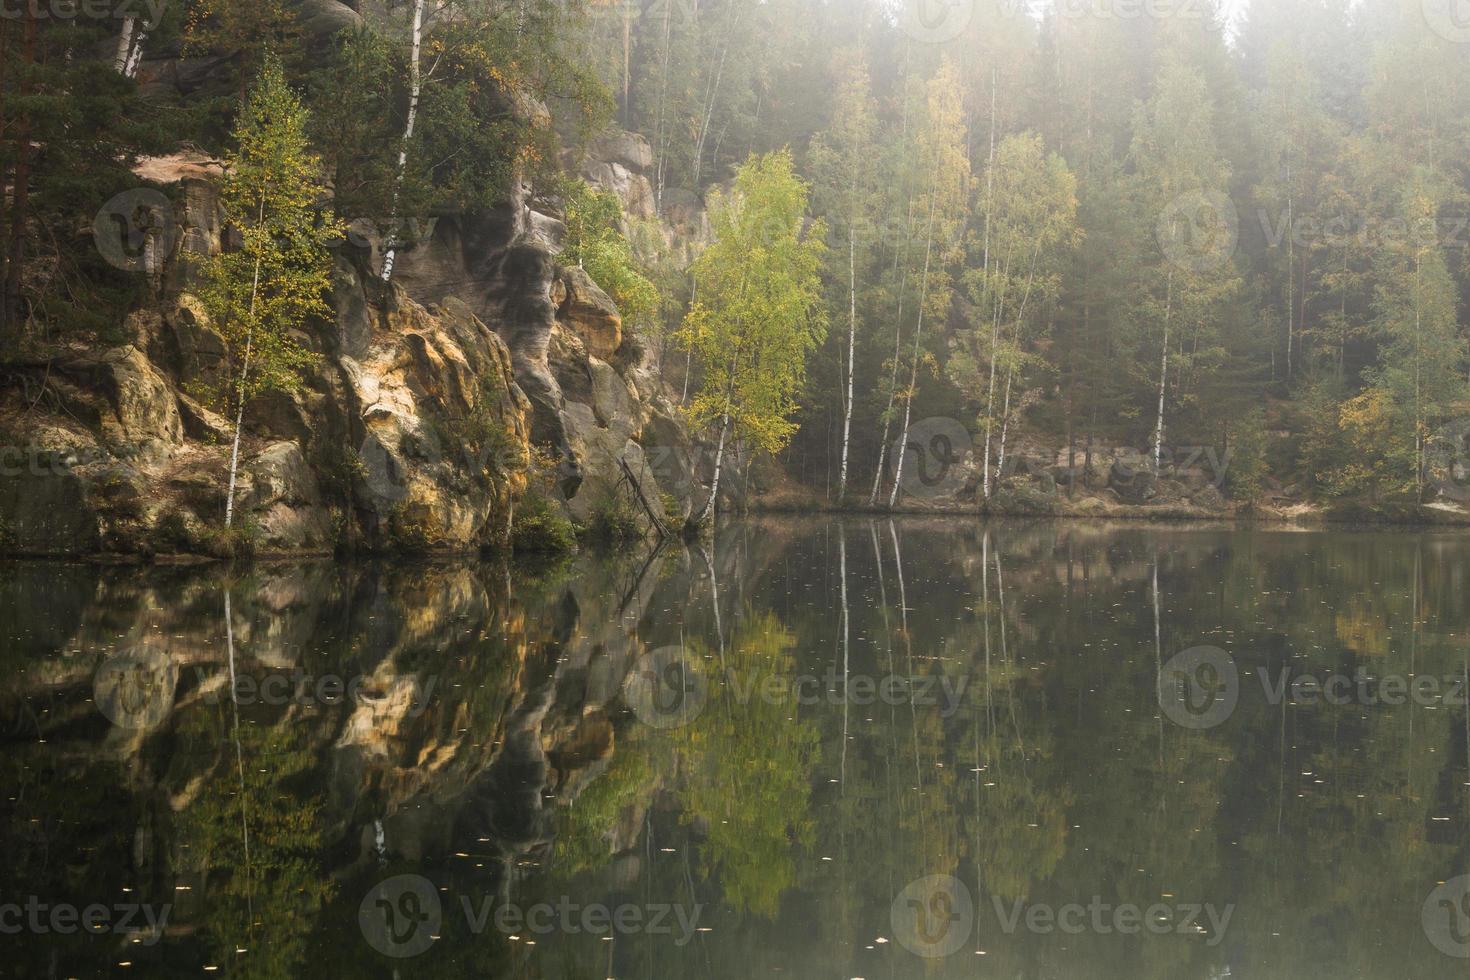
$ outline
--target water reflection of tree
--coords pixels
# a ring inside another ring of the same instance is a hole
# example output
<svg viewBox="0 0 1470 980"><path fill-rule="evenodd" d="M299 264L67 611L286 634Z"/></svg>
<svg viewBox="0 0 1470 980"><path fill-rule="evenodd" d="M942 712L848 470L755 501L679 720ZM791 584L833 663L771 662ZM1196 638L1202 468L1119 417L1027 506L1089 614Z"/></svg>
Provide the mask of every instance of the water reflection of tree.
<svg viewBox="0 0 1470 980"><path fill-rule="evenodd" d="M313 786L320 746L313 743L309 728L288 710L283 717L242 722L235 691L237 671L229 590L225 596L230 689L226 705L201 705L181 717L174 736L194 753L220 750L207 773L195 773L192 797L175 818L179 869L203 891L202 934L212 953L212 965L228 968L229 975L266 978L296 977L305 963L307 946L322 907L334 896L335 888L320 866L323 837L321 791Z"/></svg>
<svg viewBox="0 0 1470 980"><path fill-rule="evenodd" d="M700 860L706 875L718 875L723 901L736 909L774 916L780 899L795 879L793 848L809 844L814 824L808 811L812 766L818 742L815 726L801 719L791 698L769 699L759 696L767 678L776 678L788 693L794 680L793 635L770 613L747 611L736 628L725 654L726 680L711 691L709 703L688 729L684 746L687 774L678 791L687 819L701 821L708 828ZM701 647L691 643L691 653L698 655Z"/></svg>

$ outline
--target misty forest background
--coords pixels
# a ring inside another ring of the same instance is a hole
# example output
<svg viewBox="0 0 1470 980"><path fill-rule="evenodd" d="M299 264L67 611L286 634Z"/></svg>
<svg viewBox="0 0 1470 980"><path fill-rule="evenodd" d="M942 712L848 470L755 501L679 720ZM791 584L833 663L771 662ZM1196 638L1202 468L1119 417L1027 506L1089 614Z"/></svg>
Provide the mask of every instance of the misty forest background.
<svg viewBox="0 0 1470 980"><path fill-rule="evenodd" d="M1470 408L1465 306L1470 277L1470 33L1436 0L1257 0L1227 17L1204 0L1113 0L1034 7L989 1L909 12L872 0L655 0L642 4L429 0L425 37L413 43L414 2L379 5L394 30L340 36L325 53L307 47L294 3L189 0L146 28L122 17L37 20L13 3L0 23L0 166L4 187L4 358L30 358L67 347L107 344L149 287L98 256L90 231L99 206L136 183L134 159L187 146L228 154L239 108L262 65L276 57L310 113L307 132L339 216L422 215L495 206L520 177L563 204L568 250L618 302L628 323L659 342L664 378L713 442L740 369L722 363L721 302L737 303L743 275L763 261L793 267L790 319L773 303L766 347L802 362L782 376L739 377L748 399L731 435L775 452L785 474L827 499L893 500L891 446L909 424L935 415L957 419L974 434L982 497L989 497L1005 455L1038 448L1080 470L1097 447L1131 446L1161 467L1186 445L1232 453L1226 490L1243 502L1286 487L1319 499L1430 500L1438 491L1426 475ZM716 240L692 267L643 222L565 174L568 155L612 125L642 135L651 147L656 212L710 208ZM159 102L134 77L140 47L216 57L197 98ZM802 238L787 255L721 210L738 172L746 198L805 209ZM504 90L550 109L507 113ZM802 301L809 261L819 302Z"/></svg>

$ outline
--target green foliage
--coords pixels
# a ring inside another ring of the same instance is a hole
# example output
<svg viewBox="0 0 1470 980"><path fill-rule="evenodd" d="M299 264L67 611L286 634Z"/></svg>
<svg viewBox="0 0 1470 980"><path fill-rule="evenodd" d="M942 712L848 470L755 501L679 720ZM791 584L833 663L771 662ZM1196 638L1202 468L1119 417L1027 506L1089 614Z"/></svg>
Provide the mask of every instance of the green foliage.
<svg viewBox="0 0 1470 980"><path fill-rule="evenodd" d="M222 560L242 560L252 558L255 553L259 537L259 528L249 523L230 527L205 527L191 547L204 554Z"/></svg>
<svg viewBox="0 0 1470 980"><path fill-rule="evenodd" d="M518 501L513 518L510 544L514 552L534 554L563 554L573 552L576 547L575 529L555 503L538 494L532 494Z"/></svg>
<svg viewBox="0 0 1470 980"><path fill-rule="evenodd" d="M582 535L589 541L600 546L608 547L638 540L643 536L639 520L631 505L620 493L615 492L596 502Z"/></svg>
<svg viewBox="0 0 1470 980"><path fill-rule="evenodd" d="M392 208L396 155L390 151L402 137L402 123L396 110L396 93L382 86L364 84L365 79L398 79L401 68L390 40L379 32L367 29L342 34L324 62L309 78L311 136L322 155L324 173L331 179L335 211L349 222L364 219L374 223L388 220Z"/></svg>
<svg viewBox="0 0 1470 980"><path fill-rule="evenodd" d="M1267 469L1267 434L1264 408L1255 407L1229 427L1230 456L1227 464L1226 485L1232 497L1239 501L1251 503L1259 499Z"/></svg>
<svg viewBox="0 0 1470 980"><path fill-rule="evenodd" d="M794 846L810 842L815 826L810 814L811 774L818 748L819 735L811 721L790 719L791 705L755 696L742 703L725 696L712 700L689 728L687 743L692 765L701 774L683 791L687 820L703 819L709 831L703 859L706 876L719 878L724 900L736 909L767 917L775 916L782 896L795 881ZM732 683L719 689L759 690L770 679L789 686L795 670L795 636L772 613L749 610L741 621L724 659ZM704 654L702 647L691 643L691 656Z"/></svg>
<svg viewBox="0 0 1470 980"><path fill-rule="evenodd" d="M559 261L581 267L615 302L625 322L636 329L654 326L660 306L660 292L640 269L629 242L620 229L624 219L621 204L612 192L593 190L582 180L568 179L560 184L565 216L566 238Z"/></svg>
<svg viewBox="0 0 1470 980"><path fill-rule="evenodd" d="M620 741L608 769L579 795L574 804L563 811L562 828L553 845L558 865L569 873L598 870L609 863L613 854L608 832L616 825L625 810L644 801L657 783L657 774L651 766L649 756L635 744Z"/></svg>
<svg viewBox="0 0 1470 980"><path fill-rule="evenodd" d="M806 358L825 336L826 316L820 302L825 229L819 221L806 229L807 186L796 176L790 152L782 151L751 159L738 170L731 193L714 195L710 217L715 239L694 266L700 294L685 318L680 340L694 349L704 368L703 383L688 413L698 426L728 417L735 433L760 449L776 453L788 442L796 427L791 418L806 372Z"/></svg>
<svg viewBox="0 0 1470 980"><path fill-rule="evenodd" d="M8 294L0 308L0 335L6 330L4 306L14 303L17 321L7 343L17 340L24 328L29 343L91 343L98 337L117 337L122 319L149 285L146 278L113 266L93 238L93 224L106 203L121 192L140 189L131 169L139 155L171 151L179 137L177 116L155 111L142 97L136 84L113 68L124 0L95 0L80 17L81 4L11 4L0 16L0 185L6 189L0 205L0 284ZM102 227L132 259L141 251L141 236L130 235L125 215L119 228L104 216ZM23 161L25 201L17 200Z"/></svg>
<svg viewBox="0 0 1470 980"><path fill-rule="evenodd" d="M326 319L331 313L325 297L330 287L330 244L339 229L333 222L323 221L313 206L319 191L320 164L307 143L305 109L287 85L280 64L268 60L234 130L237 149L230 154L220 202L231 227L242 237L241 248L222 252L205 263L200 298L229 347L231 392L241 405L260 392L272 388L292 390L301 384L301 375L317 358L298 340L298 334L313 318Z"/></svg>

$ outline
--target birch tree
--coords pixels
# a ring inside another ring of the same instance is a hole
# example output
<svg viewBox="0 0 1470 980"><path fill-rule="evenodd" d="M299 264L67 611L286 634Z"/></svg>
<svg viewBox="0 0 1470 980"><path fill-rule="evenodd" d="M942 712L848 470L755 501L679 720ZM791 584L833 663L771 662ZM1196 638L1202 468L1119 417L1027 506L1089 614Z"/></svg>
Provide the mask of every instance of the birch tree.
<svg viewBox="0 0 1470 980"><path fill-rule="evenodd" d="M966 286L979 319L966 343L950 361L950 375L957 384L977 397L984 387L982 422L984 430L982 493L989 500L993 486L991 462L996 423L1002 426L1002 447L997 471L1004 466L1004 441L1010 418L1012 386L1033 359L1026 351L1027 323L1060 294L1062 267L1071 248L1081 239L1077 221L1076 179L1059 156L1046 153L1039 136L1027 133L1005 138L998 147L984 180L990 203L980 246L985 258L966 274ZM995 407L998 392L1003 406L998 416Z"/></svg>
<svg viewBox="0 0 1470 980"><path fill-rule="evenodd" d="M1171 366L1182 376L1192 360L1211 353L1217 305L1238 287L1232 263L1238 227L1228 193L1230 169L1218 150L1213 125L1213 108L1202 75L1175 52L1167 52L1156 79L1155 96L1136 110L1131 150L1139 212L1148 218L1154 241L1139 243L1149 254L1140 288L1139 321L1156 331L1157 395L1152 447L1153 471L1161 470Z"/></svg>
<svg viewBox="0 0 1470 980"><path fill-rule="evenodd" d="M808 186L795 175L791 153L780 151L750 159L737 170L732 192L712 195L711 224L715 239L694 266L701 288L681 327L682 341L692 347L703 364L703 381L687 412L694 426L717 426L717 447L709 497L690 520L700 524L712 513L717 501L727 443L734 435L755 449L775 453L785 446L797 427L792 418L805 377L807 356L825 337L826 315L821 300L821 270L826 250L822 222L807 223Z"/></svg>
<svg viewBox="0 0 1470 980"><path fill-rule="evenodd" d="M409 151L416 127L423 84L422 55L426 0L413 0L410 34L409 76L409 99L403 134L399 146L390 217L381 277L384 282L391 281L396 255L400 201L409 158Z"/></svg>
<svg viewBox="0 0 1470 980"><path fill-rule="evenodd" d="M919 272L917 315L909 364L909 381L903 396L903 416L897 447L907 447L913 400L917 393L925 319L946 320L953 294L950 266L963 257L963 233L967 219L971 177L966 147L967 137L958 69L946 58L928 84L925 125L919 136L918 149L926 177L921 194L917 195L918 213L923 214L923 262ZM901 482L904 452L895 452L894 479L888 502L890 507L896 506Z"/></svg>
<svg viewBox="0 0 1470 980"><path fill-rule="evenodd" d="M845 280L845 301L841 304L847 328L841 392L842 419L838 503L845 499L848 484L858 323L859 268L866 268L869 257L868 244L858 242L870 224L876 196L875 127L870 80L866 61L859 51L841 51L834 60L837 91L830 127L814 139L811 151L811 165L816 175L816 198L824 213L830 215L841 256L832 264L844 266L845 272L836 277Z"/></svg>
<svg viewBox="0 0 1470 980"><path fill-rule="evenodd" d="M271 388L293 390L301 385L301 373L317 360L296 336L313 317L328 318L331 258L327 246L342 231L335 222L322 220L313 205L320 192L320 161L308 150L305 109L287 84L279 62L268 58L233 132L236 149L228 155L220 202L228 223L242 236L241 248L212 257L204 268L201 296L213 322L228 343L231 374L225 399L234 401L234 423L225 511L225 528L232 528L242 432L247 404L254 395Z"/></svg>

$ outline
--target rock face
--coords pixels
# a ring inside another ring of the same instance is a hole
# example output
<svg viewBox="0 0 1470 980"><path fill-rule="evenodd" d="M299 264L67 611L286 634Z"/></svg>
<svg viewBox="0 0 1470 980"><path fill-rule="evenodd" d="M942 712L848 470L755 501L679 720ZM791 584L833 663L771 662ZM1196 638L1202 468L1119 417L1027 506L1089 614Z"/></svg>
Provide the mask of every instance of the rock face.
<svg viewBox="0 0 1470 980"><path fill-rule="evenodd" d="M407 292L432 301L454 290L471 311L493 327L508 347L514 378L530 404L530 441L553 454L556 467L555 490L574 521L585 522L611 507L630 511L633 518L645 522L650 509L663 521L687 516L694 485L681 476L694 472L693 447L652 366L652 353L638 336L624 332L621 316L614 303L582 269L557 265L555 243L546 230L560 225L558 216L533 210L530 189L523 186L508 207L488 213L440 220L430 240L401 254L396 275ZM656 417L666 422L655 431L646 427ZM661 468L649 464L653 456L666 464Z"/></svg>
<svg viewBox="0 0 1470 980"><path fill-rule="evenodd" d="M585 523L613 510L645 524L687 516L697 485L693 449L678 412L664 395L653 349L625 329L617 306L583 269L557 265L560 215L534 210L532 188L521 185L505 206L482 213L441 217L428 239L401 252L391 287L380 282L374 249L344 244L335 260L332 322L311 325L299 339L319 356L298 391L267 391L247 404L236 506L241 525L264 552L325 552L336 548L473 550L505 545L533 455L550 459L552 493L573 520ZM223 247L213 162L184 154L145 162L151 179L171 183L179 203L169 251L151 272L155 298L125 324L131 344L19 368L23 377L0 397L0 442L17 457L0 467L0 549L36 554L146 553L155 550L203 550L222 523L233 425L226 343L191 290L200 260ZM609 167L647 167L650 156L642 140L617 134L598 143ZM350 19L351 9L326 1L314 8L324 18Z"/></svg>
<svg viewBox="0 0 1470 980"><path fill-rule="evenodd" d="M616 353L622 342L622 317L613 302L582 268L573 267L561 270L553 286L552 298L556 306L558 322L568 328L583 341L589 354L605 361Z"/></svg>

